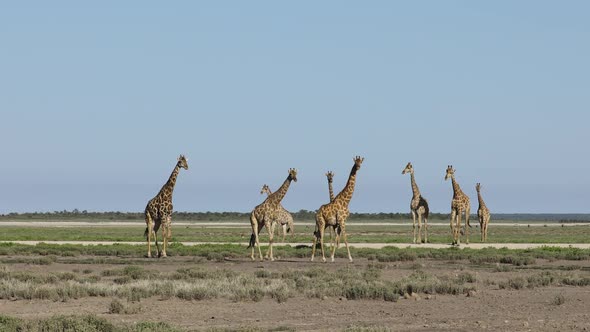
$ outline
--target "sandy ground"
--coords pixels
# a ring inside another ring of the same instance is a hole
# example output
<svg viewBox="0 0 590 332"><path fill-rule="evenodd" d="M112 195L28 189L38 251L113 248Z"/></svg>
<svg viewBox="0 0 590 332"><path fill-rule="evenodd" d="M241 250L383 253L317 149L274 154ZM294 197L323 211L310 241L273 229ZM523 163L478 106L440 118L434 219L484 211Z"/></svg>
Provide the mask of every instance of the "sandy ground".
<svg viewBox="0 0 590 332"><path fill-rule="evenodd" d="M387 263L383 273L383 278L395 280L411 273L416 264L420 264L425 272L437 275L446 275L469 271L477 275L476 292L470 295L437 295L429 296L422 294L407 299L401 298L396 302L387 302L380 300L348 300L336 297L320 299L297 296L279 304L270 298L257 302L234 302L228 299L193 301L154 298L144 299L135 305L141 307L137 314L108 314L108 307L113 299L92 297L62 302L54 302L47 300L0 300L0 313L25 318L49 317L55 314L96 314L113 322L164 321L179 327L190 329L223 328L234 329L248 327L266 329L286 327L301 331L337 331L353 326L387 327L397 331L468 331L479 330L502 331L579 331L590 330L590 313L587 308L590 301L590 287L556 286L515 290L500 289L493 283L516 276L525 277L547 269L553 271L560 266L577 266L579 274L590 275L588 262L554 261L537 262L534 269L517 269L510 272L495 272L478 267L474 267L464 270L463 264L440 261L420 260L415 262ZM251 262L247 258L221 262L191 262L185 257L172 257L149 265L150 270L169 271L188 266L197 266L208 269L228 269L244 272L251 272L261 269L272 271L320 267L330 274L345 266L364 268L369 262L365 260L360 260L351 265L343 260L335 263L312 263L305 260L295 260L272 262ZM48 266L13 264L10 269L50 272L63 272L87 269L89 265L55 263ZM90 266L95 274L105 269L120 268L122 265L94 264ZM563 296L565 302L559 306L553 303L557 295Z"/></svg>

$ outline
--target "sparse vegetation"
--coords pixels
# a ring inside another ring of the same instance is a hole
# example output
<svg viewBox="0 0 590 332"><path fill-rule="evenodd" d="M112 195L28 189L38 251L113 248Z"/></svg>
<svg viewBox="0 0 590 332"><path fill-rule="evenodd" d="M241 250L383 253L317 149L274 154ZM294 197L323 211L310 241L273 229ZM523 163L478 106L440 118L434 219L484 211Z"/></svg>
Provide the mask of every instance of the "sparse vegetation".
<svg viewBox="0 0 590 332"><path fill-rule="evenodd" d="M165 300L174 298L189 301L207 301L213 299L224 299L237 302L255 302L271 300L281 303L297 298L352 300L397 301L431 299L439 295L458 295L481 296L480 288L498 288L518 291L549 286L568 287L581 287L590 285L590 280L585 269L562 268L558 263L546 265L544 260L563 259L587 259L588 251L569 248L544 248L529 250L487 249L479 250L451 248L447 249L401 249L390 247L381 250L355 249L356 257L369 259L361 264L328 265L319 263L300 269L291 269L280 264L260 263L253 270L236 268L244 261L245 251L243 246L219 245L187 247L176 245L175 249L183 255L173 258L184 267L173 270L163 267L171 260L143 259L143 247L121 245L107 246L60 246L43 244L36 246L4 245L0 246L0 252L19 252L18 256L7 255L3 257L14 262L0 267L0 299L66 301L91 297L108 298L103 311L116 315L142 314L148 297ZM51 271L75 263L70 272L39 272L38 267L31 266L29 271L20 268L14 269L9 265L46 257L54 261ZM39 326L37 324L61 324L54 321L24 321L4 317L0 327L16 331L18 326ZM133 331L140 326L157 331L176 330L172 327L150 323L142 323L131 327L111 326L113 331ZM309 257L309 247L296 248L282 247L277 250L284 257ZM229 263L203 263L210 252L219 253L229 258ZM348 330L381 331L382 327L352 325ZM439 266L442 261L453 273L437 273L432 266ZM79 317L71 317L59 322L67 322L73 318L77 325L92 331ZM92 264L92 268L79 268L79 264ZM576 261L572 266L584 266ZM494 275L489 272L508 272ZM119 257L110 256L115 251Z"/></svg>
<svg viewBox="0 0 590 332"><path fill-rule="evenodd" d="M45 319L37 319L25 320L4 315L0 315L0 330L8 332L58 331L69 332L81 331L88 332L180 332L181 330L173 327L167 323L161 322L141 322L131 325L116 325L111 323L107 320L93 315L75 316L58 315Z"/></svg>
<svg viewBox="0 0 590 332"><path fill-rule="evenodd" d="M122 302L115 298L111 302L109 306L108 311L110 314L137 314L141 309L142 308L138 305L126 305L122 303Z"/></svg>
<svg viewBox="0 0 590 332"><path fill-rule="evenodd" d="M554 297L551 303L558 306L564 304L566 300L564 295L563 294L559 294Z"/></svg>

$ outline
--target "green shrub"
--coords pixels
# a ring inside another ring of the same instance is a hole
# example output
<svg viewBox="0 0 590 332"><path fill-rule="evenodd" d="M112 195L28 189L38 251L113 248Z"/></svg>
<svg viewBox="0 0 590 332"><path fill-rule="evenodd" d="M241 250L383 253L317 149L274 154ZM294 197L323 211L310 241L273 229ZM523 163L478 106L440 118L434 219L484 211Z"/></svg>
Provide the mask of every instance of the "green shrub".
<svg viewBox="0 0 590 332"><path fill-rule="evenodd" d="M44 320L38 321L38 331L53 331L74 332L78 331L93 332L116 332L116 327L105 319L91 315L76 317L78 316L64 316L60 315Z"/></svg>

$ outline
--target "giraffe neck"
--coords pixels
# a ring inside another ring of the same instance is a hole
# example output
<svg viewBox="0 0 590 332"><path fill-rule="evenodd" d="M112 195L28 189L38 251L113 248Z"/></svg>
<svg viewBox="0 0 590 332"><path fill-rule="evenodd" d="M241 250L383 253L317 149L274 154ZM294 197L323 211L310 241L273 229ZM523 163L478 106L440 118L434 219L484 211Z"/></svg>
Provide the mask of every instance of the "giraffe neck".
<svg viewBox="0 0 590 332"><path fill-rule="evenodd" d="M480 207L486 207L486 206L481 195L480 191L479 190L477 191L478 195L478 199Z"/></svg>
<svg viewBox="0 0 590 332"><path fill-rule="evenodd" d="M160 193L169 193L171 199L172 195L180 169L179 165L177 163L170 176L168 180L164 185L160 191Z"/></svg>
<svg viewBox="0 0 590 332"><path fill-rule="evenodd" d="M292 180L291 175L289 175L279 189L278 189L273 193L269 195L267 199L270 204L279 204L282 200L287 192L289 187Z"/></svg>
<svg viewBox="0 0 590 332"><path fill-rule="evenodd" d="M335 201L339 200L344 202L347 207L353 195L356 179L356 165L353 165L349 178L345 186L341 192L334 198L334 202Z"/></svg>
<svg viewBox="0 0 590 332"><path fill-rule="evenodd" d="M334 199L334 197L332 181L328 181L329 191L330 201L331 203Z"/></svg>
<svg viewBox="0 0 590 332"><path fill-rule="evenodd" d="M457 197L464 196L464 194L461 189L458 183L455 179L454 175L451 176L451 177L454 194L454 197Z"/></svg>
<svg viewBox="0 0 590 332"><path fill-rule="evenodd" d="M413 170L410 174L411 176L411 184L413 193L413 197L418 197L420 196L420 192L415 180L414 174Z"/></svg>

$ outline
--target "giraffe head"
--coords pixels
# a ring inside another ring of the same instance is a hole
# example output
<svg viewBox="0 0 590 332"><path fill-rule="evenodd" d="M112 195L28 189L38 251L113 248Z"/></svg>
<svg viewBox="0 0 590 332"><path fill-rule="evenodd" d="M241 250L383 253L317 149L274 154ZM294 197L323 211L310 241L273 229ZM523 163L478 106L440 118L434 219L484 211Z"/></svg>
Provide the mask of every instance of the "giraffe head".
<svg viewBox="0 0 590 332"><path fill-rule="evenodd" d="M330 171L329 170L326 174L328 182L331 183L333 182L333 177L334 173Z"/></svg>
<svg viewBox="0 0 590 332"><path fill-rule="evenodd" d="M186 169L184 170L188 170L188 165L186 157L184 155L180 155L178 158L177 166Z"/></svg>
<svg viewBox="0 0 590 332"><path fill-rule="evenodd" d="M481 186L480 183L476 183L476 190L479 194Z"/></svg>
<svg viewBox="0 0 590 332"><path fill-rule="evenodd" d="M289 175L288 179L292 180L296 182L297 182L297 173L296 169L290 168L289 171Z"/></svg>
<svg viewBox="0 0 590 332"><path fill-rule="evenodd" d="M361 165L364 160L365 159L359 156L357 156L352 160L356 163L355 164L354 166L357 171L361 168Z"/></svg>
<svg viewBox="0 0 590 332"><path fill-rule="evenodd" d="M413 167L411 163L412 162L408 162L408 163L402 172L402 174L411 173L413 173Z"/></svg>
<svg viewBox="0 0 590 332"><path fill-rule="evenodd" d="M453 169L452 165L448 165L448 166L446 171L445 180L449 180L448 179L453 177L454 175L455 170Z"/></svg>
<svg viewBox="0 0 590 332"><path fill-rule="evenodd" d="M268 185L266 184L264 184L260 192L260 194L262 194L267 193L268 195L272 194L272 193Z"/></svg>

